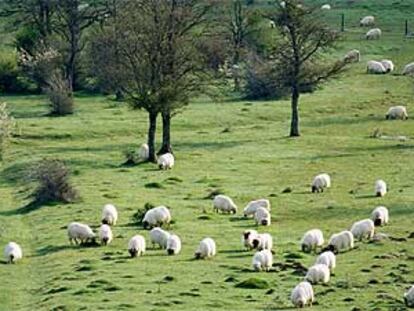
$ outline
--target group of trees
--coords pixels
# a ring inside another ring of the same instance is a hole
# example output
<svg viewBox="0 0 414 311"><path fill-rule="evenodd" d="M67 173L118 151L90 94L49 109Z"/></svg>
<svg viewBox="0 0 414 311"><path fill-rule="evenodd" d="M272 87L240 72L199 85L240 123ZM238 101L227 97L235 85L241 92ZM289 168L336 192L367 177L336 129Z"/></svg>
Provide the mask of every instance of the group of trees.
<svg viewBox="0 0 414 311"><path fill-rule="evenodd" d="M235 92L242 88L241 73L251 54L260 58L270 70L274 84L291 92L292 118L290 136L299 136L299 97L301 92L315 88L319 83L340 72L344 67L344 63L328 61L324 56L327 49L333 46L338 36L321 21L318 10L302 6L295 0L285 1L283 6L275 0L272 9L262 12L251 9L252 0L4 0L0 7L0 15L8 17L11 23L20 27L16 40L17 47L35 59L41 49L48 47L59 52L59 61L54 63L55 70L46 70L55 73L43 81L56 80L58 71L68 87L65 91L70 93L77 87L78 75L85 62L80 60L86 46L89 69L102 88L116 94L117 98L125 100L133 109L144 109L148 114L148 132L149 160L156 161L155 138L157 118L162 117L162 145L158 153L172 152L171 141L171 118L215 80L232 78Z"/></svg>

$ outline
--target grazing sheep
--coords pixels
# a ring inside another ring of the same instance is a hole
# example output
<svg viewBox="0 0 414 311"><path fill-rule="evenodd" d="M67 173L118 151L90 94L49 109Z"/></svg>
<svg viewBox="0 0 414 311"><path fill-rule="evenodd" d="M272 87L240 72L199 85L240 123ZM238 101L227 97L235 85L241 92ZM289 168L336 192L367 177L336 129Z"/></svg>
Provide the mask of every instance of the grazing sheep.
<svg viewBox="0 0 414 311"><path fill-rule="evenodd" d="M373 237L375 232L375 228L374 223L371 219L363 219L365 220L358 221L353 224L350 231L351 231L355 239L359 240L360 241L364 239L366 239L371 240Z"/></svg>
<svg viewBox="0 0 414 311"><path fill-rule="evenodd" d="M149 148L148 144L145 143L141 145L139 149L139 156L142 161L147 161L149 157Z"/></svg>
<svg viewBox="0 0 414 311"><path fill-rule="evenodd" d="M158 206L147 211L143 219L142 224L144 228L144 229L151 228L164 225L165 224L169 224L171 220L171 216L170 212L168 208L164 206Z"/></svg>
<svg viewBox="0 0 414 311"><path fill-rule="evenodd" d="M321 9L324 10L331 10L331 6L329 4L325 4L321 6Z"/></svg>
<svg viewBox="0 0 414 311"><path fill-rule="evenodd" d="M330 271L328 266L324 264L315 264L314 266L310 267L305 277L305 281L306 280L313 284L323 283L324 284L328 283L330 279Z"/></svg>
<svg viewBox="0 0 414 311"><path fill-rule="evenodd" d="M107 245L111 242L113 238L113 234L110 226L105 224L102 224L99 231L99 237L102 245Z"/></svg>
<svg viewBox="0 0 414 311"><path fill-rule="evenodd" d="M157 161L159 168L160 169L164 170L171 169L174 165L175 159L174 161L174 157L171 153L167 153L160 156Z"/></svg>
<svg viewBox="0 0 414 311"><path fill-rule="evenodd" d="M265 270L263 271L268 271L271 269L273 262L273 256L270 250L263 250L255 253L253 257L252 264L254 270L256 271L260 271Z"/></svg>
<svg viewBox="0 0 414 311"><path fill-rule="evenodd" d="M213 201L213 207L216 212L222 211L224 213L232 213L236 214L237 210L237 207L231 198L227 196L223 195L216 195Z"/></svg>
<svg viewBox="0 0 414 311"><path fill-rule="evenodd" d="M81 223L75 222L71 222L68 226L67 230L70 243L72 244L73 240L76 244L78 244L78 240L79 238L81 244L85 243L90 242L94 243L96 238L95 234L89 226Z"/></svg>
<svg viewBox="0 0 414 311"><path fill-rule="evenodd" d="M376 40L380 39L382 33L381 29L377 28L373 28L368 31L365 36L366 40Z"/></svg>
<svg viewBox="0 0 414 311"><path fill-rule="evenodd" d="M274 21L272 20L270 20L269 23L269 27L273 29L276 28L276 25Z"/></svg>
<svg viewBox="0 0 414 311"><path fill-rule="evenodd" d="M363 17L360 21L360 26L362 27L373 26L375 24L375 20L374 16L367 16Z"/></svg>
<svg viewBox="0 0 414 311"><path fill-rule="evenodd" d="M300 283L292 290L291 297L291 301L296 308L302 308L307 306L311 306L314 301L314 294L312 286L309 282L305 281L304 281Z"/></svg>
<svg viewBox="0 0 414 311"><path fill-rule="evenodd" d="M267 233L262 233L264 234L257 234L254 238L252 242L253 248L254 248L260 251L266 249L271 251L273 246L273 240L271 235Z"/></svg>
<svg viewBox="0 0 414 311"><path fill-rule="evenodd" d="M258 234L259 233L255 230L247 230L243 232L243 236L242 240L243 246L250 250L254 248L253 243L253 241Z"/></svg>
<svg viewBox="0 0 414 311"><path fill-rule="evenodd" d="M255 200L248 203L246 207L244 208L244 212L243 212L245 217L252 215L254 215L259 207L263 207L270 211L271 209L270 201L266 199L258 199L260 200Z"/></svg>
<svg viewBox="0 0 414 311"><path fill-rule="evenodd" d="M176 255L180 253L181 249L181 242L180 238L176 235L175 234L171 234L167 240L167 254L170 255Z"/></svg>
<svg viewBox="0 0 414 311"><path fill-rule="evenodd" d="M407 307L414 307L414 284L404 295L404 301Z"/></svg>
<svg viewBox="0 0 414 311"><path fill-rule="evenodd" d="M343 61L346 63L350 63L359 62L360 60L360 51L356 49L352 49L354 50L350 50L348 53L347 52L343 58Z"/></svg>
<svg viewBox="0 0 414 311"><path fill-rule="evenodd" d="M381 62L371 60L367 62L367 73L370 74L385 74L386 72L386 70L384 66Z"/></svg>
<svg viewBox="0 0 414 311"><path fill-rule="evenodd" d="M408 114L406 108L407 107L401 106L392 106L394 107L390 107L386 115L386 119L388 120L395 119L399 119L404 120L408 119Z"/></svg>
<svg viewBox="0 0 414 311"><path fill-rule="evenodd" d="M332 274L336 266L336 257L334 253L330 251L325 251L318 256L316 261L315 264L323 264L327 266Z"/></svg>
<svg viewBox="0 0 414 311"><path fill-rule="evenodd" d="M216 255L216 245L214 240L210 238L204 238L200 243L195 253L195 258L198 259L210 258Z"/></svg>
<svg viewBox="0 0 414 311"><path fill-rule="evenodd" d="M313 229L308 231L307 231L304 235L302 239L301 246L302 251L306 253L308 253L314 251L319 247L323 247L324 239L322 231L318 229Z"/></svg>
<svg viewBox="0 0 414 311"><path fill-rule="evenodd" d="M256 212L254 216L256 224L257 225L270 226L271 224L271 216L269 212L266 208L260 207L259 207Z"/></svg>
<svg viewBox="0 0 414 311"><path fill-rule="evenodd" d="M333 234L330 239L327 247L321 251L331 251L335 254L339 253L341 251L345 251L354 248L354 237L352 233L352 232L346 230L336 234Z"/></svg>
<svg viewBox="0 0 414 311"><path fill-rule="evenodd" d="M324 190L324 188L330 188L331 186L331 179L329 175L325 173L324 173L316 176L313 180L311 190L312 188L312 193L318 192L317 193L325 191Z"/></svg>
<svg viewBox="0 0 414 311"><path fill-rule="evenodd" d="M284 1L282 1L278 4L280 4L280 7L285 8L286 8L286 2Z"/></svg>
<svg viewBox="0 0 414 311"><path fill-rule="evenodd" d="M380 206L376 208L372 211L371 218L373 221L375 226L382 226L388 224L389 220L389 212L387 208L383 206Z"/></svg>
<svg viewBox="0 0 414 311"><path fill-rule="evenodd" d="M116 225L117 220L118 218L118 214L117 210L115 206L111 204L106 204L103 209L102 214L102 223L113 226L111 225Z"/></svg>
<svg viewBox="0 0 414 311"><path fill-rule="evenodd" d="M8 264L9 263L14 263L22 258L23 255L21 247L16 243L14 242L10 242L5 246L4 251L4 256Z"/></svg>
<svg viewBox="0 0 414 311"><path fill-rule="evenodd" d="M388 73L394 71L394 65L392 61L390 60L385 59L380 61L384 68L385 68L387 74Z"/></svg>
<svg viewBox="0 0 414 311"><path fill-rule="evenodd" d="M377 197L384 197L387 192L387 186L385 182L386 181L381 180L377 180L375 183L375 193Z"/></svg>
<svg viewBox="0 0 414 311"><path fill-rule="evenodd" d="M141 256L145 253L146 247L145 239L143 236L139 235L134 235L130 240L128 244L128 251L131 257L134 257Z"/></svg>
<svg viewBox="0 0 414 311"><path fill-rule="evenodd" d="M150 236L150 240L154 247L156 243L157 244L163 249L167 248L167 243L169 236L170 238L170 233L158 227L156 227L152 229L149 234Z"/></svg>
<svg viewBox="0 0 414 311"><path fill-rule="evenodd" d="M405 66L402 72L402 75L414 75L414 62L412 63L410 63Z"/></svg>

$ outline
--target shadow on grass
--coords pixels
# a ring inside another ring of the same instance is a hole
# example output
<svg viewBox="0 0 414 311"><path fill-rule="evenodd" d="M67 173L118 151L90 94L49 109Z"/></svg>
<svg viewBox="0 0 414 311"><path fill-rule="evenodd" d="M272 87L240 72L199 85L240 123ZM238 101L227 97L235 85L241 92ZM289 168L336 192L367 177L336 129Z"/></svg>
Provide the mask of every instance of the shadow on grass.
<svg viewBox="0 0 414 311"><path fill-rule="evenodd" d="M375 198L379 198L375 195L359 195L354 197L356 198L354 199L364 199Z"/></svg>
<svg viewBox="0 0 414 311"><path fill-rule="evenodd" d="M58 203L57 202L51 203L42 203L37 201L33 201L24 206L14 210L12 210L0 212L0 216L6 216L25 215L33 212L43 207L49 207L58 205Z"/></svg>
<svg viewBox="0 0 414 311"><path fill-rule="evenodd" d="M68 244L69 245L48 245L40 248L36 250L36 256L43 256L52 254L65 250L78 248L77 246Z"/></svg>

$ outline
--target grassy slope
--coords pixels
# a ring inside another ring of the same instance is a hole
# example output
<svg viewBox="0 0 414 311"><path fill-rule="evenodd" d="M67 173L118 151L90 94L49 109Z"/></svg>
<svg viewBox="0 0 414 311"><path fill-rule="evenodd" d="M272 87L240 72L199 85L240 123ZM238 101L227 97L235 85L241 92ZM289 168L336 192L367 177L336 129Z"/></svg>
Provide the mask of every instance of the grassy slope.
<svg viewBox="0 0 414 311"><path fill-rule="evenodd" d="M389 105L403 103L411 107L412 80L398 76L368 76L364 74L364 62L371 58L389 58L394 60L399 71L414 52L413 43L387 31L381 41L367 43L359 39L361 31L354 27L341 45L341 51L358 47L363 54L363 61L353 67L344 77L329 84L315 94L302 96L302 138L286 139L290 109L286 102L243 102L220 104L199 100L174 119L173 136L178 163L171 172L159 172L151 164L128 169L120 167L122 152L127 146L140 144L145 139L146 117L143 112L132 112L125 107L118 107L100 97L79 97L77 114L60 119L44 117L43 99L39 97L6 97L18 122L20 135L14 142L0 178L0 246L13 239L22 244L26 258L16 266L0 265L0 305L2 310L167 310L267 309L278 310L289 308L289 291L303 277L292 270L255 274L250 272L251 253L241 252L240 235L243 230L253 227L253 221L213 214L210 201L202 199L210 188L220 188L233 197L241 209L251 198L270 197L274 222L268 230L276 240L276 263L285 263L290 253L298 254L298 242L304 230L320 226L327 238L332 233L349 227L354 221L367 217L375 206L382 204L390 208L391 225L380 230L394 237L407 237L412 230L414 195L412 179L414 145L411 141L403 142L368 138L377 127L389 136L400 135L412 136L414 125L412 120L404 122L385 122L384 115ZM329 285L316 287L318 305L313 310L350 310L355 306L363 309L402 310L402 294L407 286L413 283L413 239L404 242L388 241L380 245L358 243L358 249L339 256L336 274ZM81 191L82 203L45 207L32 211L21 209L27 202L18 192L25 169L33 162L45 156L64 158L75 173L72 181ZM166 257L162 251L148 250L147 255L136 260L129 260L125 249L129 237L138 232L149 235L131 224L131 215L146 202L170 205L176 222L171 228L183 239L183 253L176 257ZM109 247L79 249L68 245L65 228L70 221L78 220L95 225L99 224L101 207L111 201L119 207L120 223L114 230L116 238ZM205 236L216 238L219 254L214 260L199 262L190 260L199 240ZM310 195L309 186L312 176L325 170L333 176L333 188L322 195ZM225 279L231 276L240 281L253 276L267 280L274 291L239 289ZM392 190L384 199L371 197L376 178L385 178ZM355 9L347 9L347 15L358 17L368 11L358 4ZM387 18L391 30L405 12L394 11L395 19ZM304 254L298 261L307 266L314 262L314 256ZM165 189L148 189L143 186L149 182L160 182ZM204 209L210 215L210 220L198 220ZM287 186L293 187L293 194L280 194ZM165 182L168 177L179 177L183 182ZM172 282L161 282L166 275L174 277ZM393 259L373 259L377 255L385 255ZM226 127L232 130L228 133L220 133ZM375 278L380 284L367 284ZM339 9L328 14L343 12Z"/></svg>

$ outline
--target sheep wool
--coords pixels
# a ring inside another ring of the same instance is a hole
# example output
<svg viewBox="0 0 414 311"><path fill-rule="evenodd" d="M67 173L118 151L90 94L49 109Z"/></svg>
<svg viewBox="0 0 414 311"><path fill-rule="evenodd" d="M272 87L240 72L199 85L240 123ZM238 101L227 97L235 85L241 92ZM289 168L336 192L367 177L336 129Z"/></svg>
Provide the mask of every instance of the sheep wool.
<svg viewBox="0 0 414 311"><path fill-rule="evenodd" d="M381 62L371 60L367 62L367 73L370 74L385 74L386 72L386 70L384 66Z"/></svg>
<svg viewBox="0 0 414 311"><path fill-rule="evenodd" d="M131 257L134 257L141 256L145 253L146 247L145 239L143 236L139 235L134 235L130 240L128 244L128 251Z"/></svg>
<svg viewBox="0 0 414 311"><path fill-rule="evenodd" d="M174 166L175 162L174 156L170 153L167 153L160 156L157 161L159 168L160 169L165 170L170 169Z"/></svg>
<svg viewBox="0 0 414 311"><path fill-rule="evenodd" d="M213 201L213 207L216 212L220 211L224 213L232 213L236 214L237 210L237 207L231 198L225 195L216 195Z"/></svg>
<svg viewBox="0 0 414 311"><path fill-rule="evenodd" d="M386 73L388 73L394 71L394 63L390 60L384 59L386 60L381 60L380 62L383 66L385 69Z"/></svg>
<svg viewBox="0 0 414 311"><path fill-rule="evenodd" d="M314 251L319 247L322 247L324 243L324 239L322 231L319 229L314 229L307 231L304 235L301 242L301 247L302 251L308 253Z"/></svg>
<svg viewBox="0 0 414 311"><path fill-rule="evenodd" d="M329 4L325 4L321 6L321 9L324 10L331 10L331 6Z"/></svg>
<svg viewBox="0 0 414 311"><path fill-rule="evenodd" d="M254 248L260 251L263 250L269 250L271 251L273 247L273 240L271 235L267 233L262 233L264 234L257 234L255 238L254 238L252 242L253 248Z"/></svg>
<svg viewBox="0 0 414 311"><path fill-rule="evenodd" d="M102 224L99 231L99 237L102 245L107 245L111 243L113 239L113 234L110 226L105 224Z"/></svg>
<svg viewBox="0 0 414 311"><path fill-rule="evenodd" d="M216 245L214 240L210 238L204 238L200 243L195 253L195 258L198 259L202 259L214 257L216 254Z"/></svg>
<svg viewBox="0 0 414 311"><path fill-rule="evenodd" d="M167 254L170 255L176 255L180 253L181 249L181 241L179 237L177 235L173 234L168 238L167 243Z"/></svg>
<svg viewBox="0 0 414 311"><path fill-rule="evenodd" d="M328 266L324 264L317 264L311 267L310 267L305 277L306 280L313 284L323 283L324 284L328 283L330 279L330 271Z"/></svg>
<svg viewBox="0 0 414 311"><path fill-rule="evenodd" d="M366 40L377 40L381 38L382 33L381 29L377 28L373 28L368 31L365 36Z"/></svg>
<svg viewBox="0 0 414 311"><path fill-rule="evenodd" d="M253 240L255 239L258 234L259 233L255 230L247 230L243 232L242 241L243 246L249 250L254 248L253 244Z"/></svg>
<svg viewBox="0 0 414 311"><path fill-rule="evenodd" d="M356 49L352 49L354 50L350 50L348 53L347 52L343 58L343 61L346 63L350 63L359 62L360 60L360 51Z"/></svg>
<svg viewBox="0 0 414 311"><path fill-rule="evenodd" d="M386 119L388 120L397 119L405 120L408 119L408 114L406 108L407 107L401 106L392 106L394 107L390 107L386 115Z"/></svg>
<svg viewBox="0 0 414 311"><path fill-rule="evenodd" d="M308 282L304 281L300 283L292 290L291 297L291 301L293 305L297 308L302 308L307 306L311 306L314 301L314 293L312 285Z"/></svg>
<svg viewBox="0 0 414 311"><path fill-rule="evenodd" d="M377 180L375 183L375 193L377 197L384 197L387 192L387 186L385 182L386 181L381 180Z"/></svg>
<svg viewBox="0 0 414 311"><path fill-rule="evenodd" d="M95 242L95 238L96 238L95 234L89 226L81 223L75 222L71 222L68 226L67 232L68 234L69 241L72 245L73 241L77 244L78 244L78 239L82 245L83 244L89 242Z"/></svg>
<svg viewBox="0 0 414 311"><path fill-rule="evenodd" d="M404 295L404 301L407 307L414 307L414 284Z"/></svg>
<svg viewBox="0 0 414 311"><path fill-rule="evenodd" d="M404 68L402 72L402 75L414 75L414 62L407 64Z"/></svg>
<svg viewBox="0 0 414 311"><path fill-rule="evenodd" d="M142 161L144 161L148 160L149 156L149 148L148 144L144 143L140 146L139 151L139 156Z"/></svg>
<svg viewBox="0 0 414 311"><path fill-rule="evenodd" d="M374 209L371 215L371 218L374 223L375 226L382 226L388 224L389 220L389 212L387 208L383 206L379 206Z"/></svg>
<svg viewBox="0 0 414 311"><path fill-rule="evenodd" d="M170 233L158 227L154 227L150 232L150 240L153 245L159 245L160 248L165 249L167 248L167 243L169 236L170 238Z"/></svg>
<svg viewBox="0 0 414 311"><path fill-rule="evenodd" d="M367 16L363 17L360 21L360 26L362 27L373 26L375 23L375 17L373 16Z"/></svg>
<svg viewBox="0 0 414 311"><path fill-rule="evenodd" d="M326 265L329 269L332 274L336 266L336 257L334 253L330 251L326 251L322 253L317 257L315 264L322 264Z"/></svg>
<svg viewBox="0 0 414 311"><path fill-rule="evenodd" d="M268 271L271 269L273 262L273 256L270 250L263 250L255 253L253 257L252 264L254 270L257 271Z"/></svg>
<svg viewBox="0 0 414 311"><path fill-rule="evenodd" d="M336 234L333 234L330 238L328 245L323 251L328 250L329 250L335 253L348 250L354 248L354 237L352 233L352 232L346 230Z"/></svg>
<svg viewBox="0 0 414 311"><path fill-rule="evenodd" d="M255 200L248 203L243 212L245 217L249 216L254 215L259 207L261 207L266 208L269 212L271 209L270 201L266 199L258 199L260 200Z"/></svg>
<svg viewBox="0 0 414 311"><path fill-rule="evenodd" d="M169 224L171 221L171 214L168 208L164 206L158 206L147 211L143 219L142 224L144 228L144 229L151 228L164 225L165 224Z"/></svg>
<svg viewBox="0 0 414 311"><path fill-rule="evenodd" d="M116 225L117 220L118 218L118 214L117 210L115 206L111 204L106 204L103 209L102 214L102 222L103 224L112 225L110 226Z"/></svg>
<svg viewBox="0 0 414 311"><path fill-rule="evenodd" d="M10 242L5 246L4 251L4 256L6 260L7 263L14 263L19 260L22 259L23 255L22 249L21 249L20 245L14 242Z"/></svg>
<svg viewBox="0 0 414 311"><path fill-rule="evenodd" d="M312 182L312 193L319 192L323 192L324 190L324 188L330 188L331 186L331 179L329 175L325 173L323 173L314 177L313 181Z"/></svg>
<svg viewBox="0 0 414 311"><path fill-rule="evenodd" d="M373 237L375 232L375 228L374 223L371 219L365 219L354 223L350 231L351 231L355 239L360 240L366 239L371 240Z"/></svg>
<svg viewBox="0 0 414 311"><path fill-rule="evenodd" d="M271 217L270 213L266 208L260 207L259 207L256 212L254 216L256 224L257 225L270 226L271 224Z"/></svg>

